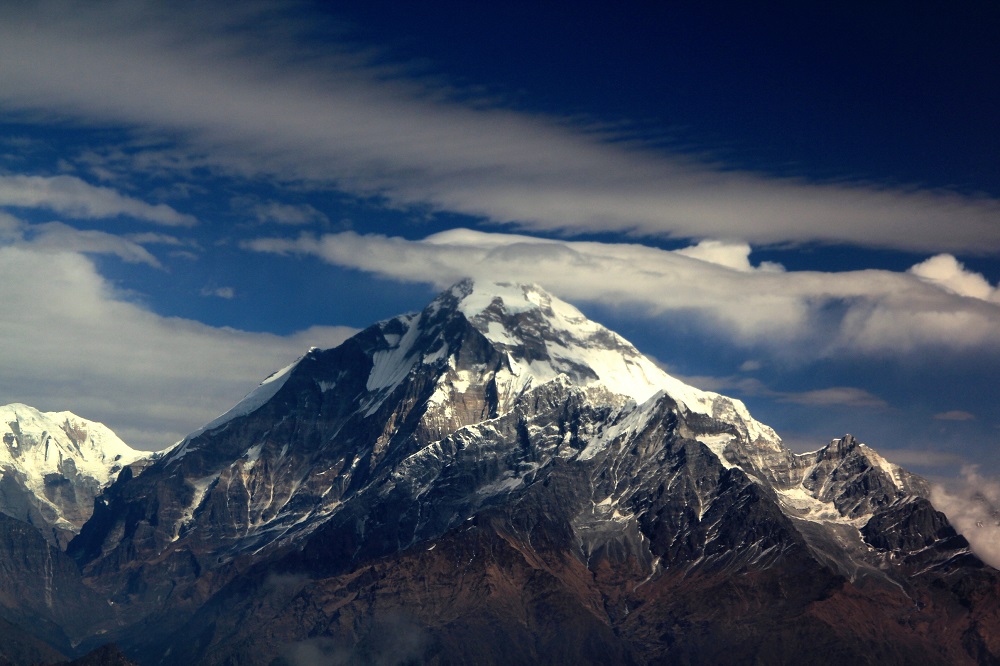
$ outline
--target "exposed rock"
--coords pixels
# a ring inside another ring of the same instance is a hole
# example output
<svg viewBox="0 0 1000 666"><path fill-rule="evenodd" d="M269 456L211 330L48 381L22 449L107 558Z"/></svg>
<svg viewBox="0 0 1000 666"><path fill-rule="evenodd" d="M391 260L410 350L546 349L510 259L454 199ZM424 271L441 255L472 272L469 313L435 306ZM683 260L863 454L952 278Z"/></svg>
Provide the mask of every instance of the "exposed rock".
<svg viewBox="0 0 1000 666"><path fill-rule="evenodd" d="M99 631L110 622L112 614L105 600L82 583L80 573L72 560L46 542L39 531L32 526L0 513L0 618L23 635L51 646L55 660L64 654L72 654L75 644ZM12 650L4 647L2 653L11 658ZM38 652L47 662L54 659ZM37 664L40 659L32 657L28 661Z"/></svg>
<svg viewBox="0 0 1000 666"><path fill-rule="evenodd" d="M118 647L112 644L108 644L98 648L79 658L71 661L61 662L52 666L137 666L136 663L128 659L121 651Z"/></svg>

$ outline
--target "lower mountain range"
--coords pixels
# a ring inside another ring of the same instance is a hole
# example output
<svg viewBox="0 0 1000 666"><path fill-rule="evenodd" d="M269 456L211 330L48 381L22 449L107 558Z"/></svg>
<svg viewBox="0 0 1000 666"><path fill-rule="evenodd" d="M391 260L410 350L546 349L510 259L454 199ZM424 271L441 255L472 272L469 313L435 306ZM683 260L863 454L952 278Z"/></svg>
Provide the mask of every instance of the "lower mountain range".
<svg viewBox="0 0 1000 666"><path fill-rule="evenodd" d="M847 434L812 453L794 454L738 400L695 389L666 374L625 340L536 286L463 282L442 293L422 311L379 322L331 350L313 350L266 380L233 409L168 450L146 458L126 448L87 455L88 432L72 414L47 424L32 408L11 405L2 471L0 516L0 654L10 664L56 663L101 648L109 662L166 665L456 664L1000 664L1000 572L981 562L930 499L929 485Z"/></svg>

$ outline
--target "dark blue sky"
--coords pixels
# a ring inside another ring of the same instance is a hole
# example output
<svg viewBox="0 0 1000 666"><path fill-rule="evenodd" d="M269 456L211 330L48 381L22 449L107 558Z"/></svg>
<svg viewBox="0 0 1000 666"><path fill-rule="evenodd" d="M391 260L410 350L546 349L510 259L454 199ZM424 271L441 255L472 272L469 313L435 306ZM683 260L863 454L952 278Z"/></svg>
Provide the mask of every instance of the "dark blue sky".
<svg viewBox="0 0 1000 666"><path fill-rule="evenodd" d="M377 319L418 308L459 276L536 281L621 333L693 384L739 397L799 450L850 432L916 470L945 477L970 464L1000 474L1000 421L995 380L1000 370L1000 80L1000 7L995 3L768 3L767 8L735 3L404 3L354 0L339 3L31 2L0 8L0 245L7 351L0 356L1 402L21 401L105 421L136 445L156 449L204 423L311 344L329 345Z"/></svg>
<svg viewBox="0 0 1000 666"><path fill-rule="evenodd" d="M883 182L954 188L997 195L1000 182L995 157L1000 147L995 126L1000 111L999 43L1000 7L988 1L949 6L915 3L824 3L778 2L762 6L744 3L504 3L500 5L451 2L408 4L376 1L338 3L332 15L348 21L348 33L363 43L381 44L393 60L424 62L430 72L445 73L453 81L493 93L516 108L559 114L579 114L607 122L629 122L640 137L664 141L668 146L716 156L729 166L822 179L869 178Z"/></svg>

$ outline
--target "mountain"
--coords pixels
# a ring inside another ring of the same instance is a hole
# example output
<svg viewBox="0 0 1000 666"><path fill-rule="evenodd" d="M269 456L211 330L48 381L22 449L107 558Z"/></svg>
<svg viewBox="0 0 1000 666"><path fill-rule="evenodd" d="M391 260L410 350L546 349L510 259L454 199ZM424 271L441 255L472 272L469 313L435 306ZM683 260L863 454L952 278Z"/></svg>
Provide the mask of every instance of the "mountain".
<svg viewBox="0 0 1000 666"><path fill-rule="evenodd" d="M665 373L624 340L536 286L462 282L441 294L423 311L379 322L332 350L314 350L269 378L239 404L136 474L126 467L95 504L93 515L67 549L91 587L110 601L113 615L80 651L111 639L142 664L467 663L786 663L987 664L1000 662L1000 574L982 563L929 500L927 484L847 435L808 455L791 452L737 400L692 388Z"/></svg>
<svg viewBox="0 0 1000 666"><path fill-rule="evenodd" d="M114 480L122 469L153 454L132 450L103 424L87 420L68 412L43 412L23 404L0 405L0 433L2 437L0 448L0 512L38 527L52 544L64 547L91 515L95 498Z"/></svg>

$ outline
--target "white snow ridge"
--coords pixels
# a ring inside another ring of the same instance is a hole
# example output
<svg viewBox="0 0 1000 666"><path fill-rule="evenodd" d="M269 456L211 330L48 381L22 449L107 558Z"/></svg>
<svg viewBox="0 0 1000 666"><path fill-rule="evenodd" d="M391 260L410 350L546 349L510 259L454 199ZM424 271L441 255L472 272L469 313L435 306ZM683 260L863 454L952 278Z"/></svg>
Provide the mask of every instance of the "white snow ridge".
<svg viewBox="0 0 1000 666"><path fill-rule="evenodd" d="M525 383L530 378L535 386L566 373L579 386L601 385L613 393L628 396L640 404L666 393L686 412L731 419L745 427L749 440L780 441L773 430L753 419L741 401L695 388L668 374L641 353L623 337L588 318L575 307L553 296L537 285L481 282L466 280L454 286L450 293L459 300L458 308L489 339L499 348L508 351L517 367L513 370ZM525 353L526 347L535 347L531 353Z"/></svg>
<svg viewBox="0 0 1000 666"><path fill-rule="evenodd" d="M124 467L153 454L133 450L103 424L85 419L70 412L42 412L27 405L15 403L0 407L0 479L7 477L28 494L27 503L18 502L16 506L0 506L0 511L31 522L41 519L56 529L77 532L90 513L94 496L113 482ZM74 492L59 492L60 484L68 482ZM14 502L5 493L4 502Z"/></svg>

